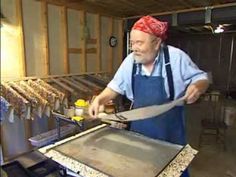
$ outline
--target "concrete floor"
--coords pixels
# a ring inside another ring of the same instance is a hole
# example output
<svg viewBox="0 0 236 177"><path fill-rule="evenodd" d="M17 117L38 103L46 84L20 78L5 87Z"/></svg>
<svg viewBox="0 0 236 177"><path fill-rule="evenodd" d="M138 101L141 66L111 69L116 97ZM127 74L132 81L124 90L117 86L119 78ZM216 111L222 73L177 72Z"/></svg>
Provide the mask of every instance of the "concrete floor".
<svg viewBox="0 0 236 177"><path fill-rule="evenodd" d="M226 133L226 149L225 151L221 143L217 143L214 137L208 137L207 136L208 140L207 144L203 145L199 149L199 137L201 129L201 120L206 113L207 109L203 107L200 103L189 106L186 107L186 124L187 128L188 142L191 146L199 151L196 157L190 165L189 169L191 177L236 177L236 137L236 121L233 125L228 127Z"/></svg>

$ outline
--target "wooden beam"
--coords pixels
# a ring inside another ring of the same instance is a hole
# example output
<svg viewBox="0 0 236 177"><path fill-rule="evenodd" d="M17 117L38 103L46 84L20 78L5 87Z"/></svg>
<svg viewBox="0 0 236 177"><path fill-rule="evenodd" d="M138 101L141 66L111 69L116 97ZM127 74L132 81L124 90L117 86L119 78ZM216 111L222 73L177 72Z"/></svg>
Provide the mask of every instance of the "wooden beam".
<svg viewBox="0 0 236 177"><path fill-rule="evenodd" d="M151 12L147 9L145 9L141 6L137 6L137 5L136 3L125 0L120 0L115 2L118 4L115 4L119 7L126 6L128 7L137 13L138 12L142 12L140 13L147 14Z"/></svg>
<svg viewBox="0 0 236 177"><path fill-rule="evenodd" d="M48 4L50 4L60 6L64 6L64 5L68 8L80 11L85 11L89 13L92 13L97 14L99 12L100 15L108 17L115 17L121 19L123 19L119 17L120 15L120 14L116 12L116 15L111 15L115 12L111 10L109 10L106 8L98 6L95 7L90 4L92 3L83 2L83 0L81 2L77 3L70 3L66 1L68 0L46 0ZM42 1L44 0L40 0L38 1Z"/></svg>
<svg viewBox="0 0 236 177"><path fill-rule="evenodd" d="M84 88L86 87L81 87L81 85L78 85L73 82L74 81L69 80L66 78L59 78L59 80L64 82L71 86L75 87L75 88L81 92L88 92L90 91Z"/></svg>
<svg viewBox="0 0 236 177"><path fill-rule="evenodd" d="M86 74L86 76L90 75L91 73L91 75L100 74L107 74L107 73L103 71L101 72L89 72L83 73L77 74L79 73L73 74L69 74L57 75L43 76L39 78L43 79L48 79L60 77L65 77L74 76L76 75L81 76L85 74ZM13 82L18 82L23 80L26 81L30 79L33 80L37 80L38 78L39 77L23 77L19 78L15 78L13 79L11 78L12 79L7 78L6 80L6 78L2 78L2 80L0 81L6 82L15 81Z"/></svg>
<svg viewBox="0 0 236 177"><path fill-rule="evenodd" d="M187 9L177 10L162 12L149 14L149 15L154 16L158 16L171 14L176 13L191 12L203 10L205 10L206 7L205 6L203 7L189 8ZM208 8L216 9L217 8L222 8L227 7L236 6L236 3L227 3L225 4L216 5L208 6ZM142 17L142 15L138 15L136 16L132 16L123 18L123 20L132 19L134 19Z"/></svg>
<svg viewBox="0 0 236 177"><path fill-rule="evenodd" d="M44 49L43 53L44 57L43 56L44 62L44 75L48 75L50 74L50 70L49 53L49 41L48 37L49 39L48 32L48 8L46 0L42 0L41 3L41 15L42 23L43 45L43 51Z"/></svg>
<svg viewBox="0 0 236 177"><path fill-rule="evenodd" d="M186 1L181 0L177 0L177 3L181 4L185 7L183 8L187 8L185 9L190 8L194 6L190 3L193 3L193 1L186 0L188 1L184 0Z"/></svg>
<svg viewBox="0 0 236 177"><path fill-rule="evenodd" d="M80 16L80 20L81 32L80 36L82 36L80 40L81 42L80 41L81 49L82 52L80 58L81 63L80 61L81 66L80 69L81 67L81 72L86 72L87 70L87 64L86 59L87 61L86 55L86 51L85 53L86 47L86 37L84 31L86 24L86 19L85 21L86 15L85 11L81 11L79 12Z"/></svg>
<svg viewBox="0 0 236 177"><path fill-rule="evenodd" d="M19 37L18 35L19 42L20 58L20 73L21 71L20 77L25 77L27 74L26 68L27 68L26 64L25 51L25 46L24 29L23 21L22 4L22 0L16 0L16 15L18 23L19 31ZM25 133L25 138L28 139L31 137L32 137L32 122L33 121L24 119L23 121ZM28 148L30 149L32 147L29 141L26 142Z"/></svg>
<svg viewBox="0 0 236 177"><path fill-rule="evenodd" d="M62 8L61 6L62 27L62 35L61 33L63 40L63 64L64 74L68 74L70 72L68 60L68 27L67 12L67 8L68 7L64 6Z"/></svg>
<svg viewBox="0 0 236 177"><path fill-rule="evenodd" d="M68 51L70 53L74 53L81 54L82 53L82 49L80 48L69 48Z"/></svg>
<svg viewBox="0 0 236 177"><path fill-rule="evenodd" d="M95 17L95 28L97 41L96 46L97 51L96 60L96 72L101 71L101 18L99 14L98 13Z"/></svg>
<svg viewBox="0 0 236 177"><path fill-rule="evenodd" d="M31 137L33 136L32 131L32 120L23 119L24 128L25 132L25 139L27 140ZM26 143L29 149L31 149L32 146L31 145L29 141L26 141Z"/></svg>
<svg viewBox="0 0 236 177"><path fill-rule="evenodd" d="M55 78L50 78L51 82L52 81L64 89L72 93L73 94L77 93L76 92L76 91L67 85L61 82L59 82L61 81Z"/></svg>
<svg viewBox="0 0 236 177"><path fill-rule="evenodd" d="M92 82L87 79L82 77L72 76L72 78L82 83L83 84L84 84L92 88L99 89L97 90L101 90L104 88Z"/></svg>
<svg viewBox="0 0 236 177"><path fill-rule="evenodd" d="M92 92L91 88L90 88L83 84L75 80L71 77L68 77L66 78L75 84L79 87L84 90L89 90L87 91Z"/></svg>
<svg viewBox="0 0 236 177"><path fill-rule="evenodd" d="M150 2L150 3L154 4L154 6L159 8L160 9L166 9L166 6L162 3L164 2L155 1L157 0L149 0Z"/></svg>
<svg viewBox="0 0 236 177"><path fill-rule="evenodd" d="M73 53L82 54L82 49L80 48L70 48L68 49L69 53ZM95 48L87 48L86 51L86 53L92 53L90 54L95 53L97 52L97 49Z"/></svg>
<svg viewBox="0 0 236 177"><path fill-rule="evenodd" d="M18 35L19 46L20 62L20 77L24 77L27 76L27 72L26 67L27 69L25 54L25 45L24 28L23 21L22 4L22 0L16 0L16 15L18 23L17 26L18 24L19 30L19 37Z"/></svg>
<svg viewBox="0 0 236 177"><path fill-rule="evenodd" d="M124 41L123 43L124 35L124 25L123 20L119 20L118 23L118 58L120 65L123 60L123 51L124 53L123 49L123 47Z"/></svg>
<svg viewBox="0 0 236 177"><path fill-rule="evenodd" d="M95 48L87 48L86 51L86 53L97 53L97 49Z"/></svg>
<svg viewBox="0 0 236 177"><path fill-rule="evenodd" d="M97 39L91 38L87 39L86 38L86 43L89 44L96 44L97 43Z"/></svg>
<svg viewBox="0 0 236 177"><path fill-rule="evenodd" d="M113 71L113 48L109 46L107 47L109 47L108 50L108 72L111 74ZM113 18L111 17L109 18L108 27L108 40L113 34Z"/></svg>
<svg viewBox="0 0 236 177"><path fill-rule="evenodd" d="M86 74L86 78L89 80L94 81L96 83L98 83L104 87L106 87L110 80L108 79L106 79L99 77L95 74Z"/></svg>

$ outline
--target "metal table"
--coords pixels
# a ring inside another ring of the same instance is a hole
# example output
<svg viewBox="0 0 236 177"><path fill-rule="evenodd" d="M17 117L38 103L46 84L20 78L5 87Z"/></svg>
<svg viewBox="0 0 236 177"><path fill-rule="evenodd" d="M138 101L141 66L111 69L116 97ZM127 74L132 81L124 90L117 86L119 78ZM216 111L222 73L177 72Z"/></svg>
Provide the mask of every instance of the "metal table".
<svg viewBox="0 0 236 177"><path fill-rule="evenodd" d="M128 177L132 176L139 177L144 177L167 176L174 173L175 175L170 176L180 176L182 172L189 164L197 152L189 146L183 146L174 144L145 137L139 134L129 131L112 128L105 125L101 125L94 128L49 146L40 149L39 151L71 170L80 175L86 177L92 177L96 176L103 177Z"/></svg>

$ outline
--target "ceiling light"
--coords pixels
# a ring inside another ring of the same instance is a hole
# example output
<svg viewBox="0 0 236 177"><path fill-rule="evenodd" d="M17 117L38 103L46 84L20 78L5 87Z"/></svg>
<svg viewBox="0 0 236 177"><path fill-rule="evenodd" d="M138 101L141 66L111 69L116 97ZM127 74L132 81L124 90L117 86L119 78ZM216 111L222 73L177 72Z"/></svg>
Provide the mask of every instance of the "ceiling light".
<svg viewBox="0 0 236 177"><path fill-rule="evenodd" d="M220 33L224 32L224 28L223 25L219 25L219 27L218 25L214 31L214 33Z"/></svg>

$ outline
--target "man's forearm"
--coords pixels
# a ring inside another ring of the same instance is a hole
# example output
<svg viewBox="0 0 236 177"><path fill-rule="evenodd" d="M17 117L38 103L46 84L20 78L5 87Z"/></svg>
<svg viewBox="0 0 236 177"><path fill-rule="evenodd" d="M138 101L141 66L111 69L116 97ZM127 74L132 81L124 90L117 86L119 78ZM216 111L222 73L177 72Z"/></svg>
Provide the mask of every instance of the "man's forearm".
<svg viewBox="0 0 236 177"><path fill-rule="evenodd" d="M208 80L200 80L196 82L189 85L187 89L185 94L185 98L188 104L194 103L200 96L202 94L206 91L209 85Z"/></svg>
<svg viewBox="0 0 236 177"><path fill-rule="evenodd" d="M111 100L116 98L116 97L120 94L111 89L107 87L97 96L96 100L97 99L99 100L99 104L105 104Z"/></svg>
<svg viewBox="0 0 236 177"><path fill-rule="evenodd" d="M205 93L209 86L209 81L207 80L200 80L196 82L195 81L194 86L195 84L201 94L204 93Z"/></svg>

